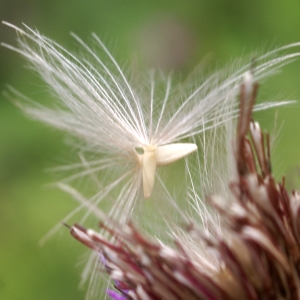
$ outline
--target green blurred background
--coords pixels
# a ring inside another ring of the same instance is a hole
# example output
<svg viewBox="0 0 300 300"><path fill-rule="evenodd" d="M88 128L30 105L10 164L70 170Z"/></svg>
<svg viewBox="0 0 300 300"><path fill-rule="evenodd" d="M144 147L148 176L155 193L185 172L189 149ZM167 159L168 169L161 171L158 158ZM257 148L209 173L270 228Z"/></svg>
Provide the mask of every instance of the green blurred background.
<svg viewBox="0 0 300 300"><path fill-rule="evenodd" d="M174 76L184 76L209 54L213 66L223 66L241 55L251 54L253 50L269 49L300 40L300 0L275 1L271 0L234 1L194 0L177 1L163 0L140 1L102 0L0 0L0 19L20 26L24 22L72 50L77 50L78 46L69 34L71 30L84 39L94 32L106 43L121 65L136 63L144 67L159 66L167 71L174 70ZM54 179L52 174L44 170L61 164L60 155L68 151L63 142L63 135L27 118L7 100L0 96L0 300L84 299L84 291L77 288L83 261L83 247L72 239L64 228L42 248L38 246L39 239L70 211L76 204L65 194L46 185ZM300 138L300 105L296 104L278 110L278 126L284 123L276 144L273 163L277 174L286 174L289 187L300 187L298 183L300 158L299 154ZM35 99L48 97L47 90L38 78L25 68L25 61L17 54L0 47L0 90L5 90L5 84L11 85L26 95ZM261 89L260 99L300 99L300 62L284 67L281 73L264 82ZM264 128L271 130L273 126L275 110L257 114L257 118ZM1 24L0 41L14 44L15 32Z"/></svg>

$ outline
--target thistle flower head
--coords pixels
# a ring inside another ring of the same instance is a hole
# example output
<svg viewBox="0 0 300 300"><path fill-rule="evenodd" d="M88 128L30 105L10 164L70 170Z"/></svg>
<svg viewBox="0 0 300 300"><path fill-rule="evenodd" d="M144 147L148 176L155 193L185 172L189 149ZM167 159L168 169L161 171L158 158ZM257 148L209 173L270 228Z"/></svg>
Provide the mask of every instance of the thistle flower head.
<svg viewBox="0 0 300 300"><path fill-rule="evenodd" d="M176 236L174 240L175 247L171 248L142 235L130 222L125 229L113 224L113 229L103 226L111 234L116 237L117 243L112 243L95 231L83 228L76 224L71 227L71 234L77 239L105 257L105 265L110 277L114 282L116 291L108 291L108 295L113 299L204 299L211 300L228 299L232 300L245 299L300 299L300 273L299 269L300 251L299 219L300 205L299 193L294 192L289 196L283 182L276 183L271 173L269 134L263 134L257 123L251 120L251 113L257 90L257 85L252 79L252 75L248 73L241 87L241 101L238 126L234 149L235 164L238 176L229 184L234 200L229 203L210 196L210 202L213 207L222 217L222 235L208 235L191 223L186 229L187 234L184 238ZM191 248L187 238L195 244ZM195 256L195 245L199 247Z"/></svg>

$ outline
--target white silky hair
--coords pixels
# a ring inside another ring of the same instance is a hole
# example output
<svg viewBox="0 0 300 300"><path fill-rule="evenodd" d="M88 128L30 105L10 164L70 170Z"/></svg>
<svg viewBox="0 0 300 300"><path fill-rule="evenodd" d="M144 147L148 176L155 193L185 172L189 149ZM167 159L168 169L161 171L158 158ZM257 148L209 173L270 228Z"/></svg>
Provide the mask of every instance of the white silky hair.
<svg viewBox="0 0 300 300"><path fill-rule="evenodd" d="M227 185L233 170L231 155L231 144L234 133L234 121L238 113L238 98L244 73L251 70L257 81L269 75L298 56L300 52L284 53L300 44L296 43L273 50L255 59L255 63L237 64L224 70L211 74L200 82L190 81L174 86L171 77L159 76L151 71L149 82L134 81L128 77L99 38L93 33L94 46L108 59L107 63L89 46L76 35L72 34L86 55L74 55L55 42L25 25L24 30L8 23L2 22L17 31L18 46L2 45L19 53L27 59L31 68L40 75L50 88L55 102L43 104L32 101L11 89L20 99L17 103L24 111L34 118L68 133L79 141L77 146L80 159L79 163L58 168L71 173L58 186L76 199L81 204L66 217L66 222L82 211L83 215L79 221L83 224L92 217L104 220L106 215L124 225L130 218L142 220L151 227L150 219L145 219L143 215L135 216L135 207L149 197L159 205L156 218L167 222L172 233L172 222L179 223L173 217L172 212L177 211L180 220L188 221L198 216L198 222L205 225L209 219L215 220L202 199L209 193L227 193ZM170 189L164 182L165 178L156 171L156 167L171 163L185 156L186 168L181 169L183 181L179 186L185 193L188 205L176 201ZM97 299L99 290L97 257L95 253L89 260L82 277L84 282L91 277L87 299ZM96 187L91 195L84 195L75 189L75 181L84 177L95 183ZM256 104L255 110L260 110L284 104L285 102ZM199 153L188 156L197 149L196 144L199 149ZM214 230L218 231L218 224Z"/></svg>

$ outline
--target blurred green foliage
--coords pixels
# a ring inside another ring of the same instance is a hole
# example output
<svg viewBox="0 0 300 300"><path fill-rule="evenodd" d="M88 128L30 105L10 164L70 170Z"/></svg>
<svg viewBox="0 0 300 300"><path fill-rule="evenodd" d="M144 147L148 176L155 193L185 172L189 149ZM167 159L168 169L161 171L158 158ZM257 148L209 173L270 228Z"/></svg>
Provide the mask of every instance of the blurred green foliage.
<svg viewBox="0 0 300 300"><path fill-rule="evenodd" d="M265 0L243 1L231 0L153 0L149 1L129 0L26 0L0 0L0 19L21 26L22 21L72 50L77 51L78 47L70 35L70 30L87 40L91 32L95 32L106 43L121 65L138 61L139 65L152 67L157 65L167 70L174 69L175 76L187 73L209 54L213 63L222 66L242 55L249 54L254 50L265 50L300 40L300 0L277 1ZM69 236L68 230L63 229L42 248L38 246L39 239L77 205L66 195L46 185L53 180L52 174L43 171L49 167L60 165L59 155L66 150L61 134L27 118L5 98L0 95L0 299L10 300L61 299L84 299L84 291L77 288L82 265L76 261L84 261L81 256L83 248ZM279 110L277 125L284 124L277 140L274 157L274 165L277 175L286 174L291 187L297 185L299 163L300 129L299 118L300 112L299 103ZM0 90L5 90L5 84L11 85L26 95L35 99L50 97L45 87L38 78L24 67L24 60L9 50L0 48ZM300 99L300 65L297 61L283 69L282 73L271 78L262 84L260 99L273 100L277 95L279 99ZM275 110L256 114L263 127L270 130L273 126ZM1 24L0 29L0 41L14 44L15 32Z"/></svg>

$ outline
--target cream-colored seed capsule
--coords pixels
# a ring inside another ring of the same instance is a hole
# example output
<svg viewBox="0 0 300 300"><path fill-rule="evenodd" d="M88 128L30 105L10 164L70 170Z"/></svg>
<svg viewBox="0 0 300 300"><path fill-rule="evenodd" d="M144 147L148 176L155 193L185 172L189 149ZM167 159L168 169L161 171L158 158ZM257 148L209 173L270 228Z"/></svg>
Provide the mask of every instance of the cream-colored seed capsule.
<svg viewBox="0 0 300 300"><path fill-rule="evenodd" d="M153 189L155 177L156 167L166 165L176 161L197 150L197 146L192 143L173 143L175 144L164 145L158 147L151 145L144 147L144 152L140 160L142 165L143 185L144 198L149 198L151 195Z"/></svg>
<svg viewBox="0 0 300 300"><path fill-rule="evenodd" d="M142 166L143 184L144 198L149 198L152 192L153 186L154 186L154 182L156 167L156 150L157 150L156 146L149 146L144 148L144 153L142 159Z"/></svg>
<svg viewBox="0 0 300 300"><path fill-rule="evenodd" d="M156 158L157 166L161 166L169 164L178 160L184 157L197 150L197 145L192 143L175 143L166 145L158 147L157 146L156 153Z"/></svg>

